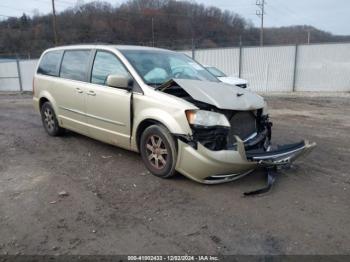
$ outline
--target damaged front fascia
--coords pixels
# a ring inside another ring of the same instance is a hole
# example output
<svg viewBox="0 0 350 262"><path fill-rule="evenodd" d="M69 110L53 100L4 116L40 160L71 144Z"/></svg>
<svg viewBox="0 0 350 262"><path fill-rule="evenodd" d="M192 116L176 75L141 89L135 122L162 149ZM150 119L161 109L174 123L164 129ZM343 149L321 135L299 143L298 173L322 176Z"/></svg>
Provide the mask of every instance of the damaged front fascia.
<svg viewBox="0 0 350 262"><path fill-rule="evenodd" d="M192 103L201 109L212 110L225 114L225 111L249 111L256 110L256 135L246 141L242 141L239 136L235 136L236 143L231 149L228 140L230 128L223 129L222 127L207 128L191 126L193 135L174 134L175 137L181 141L186 143L196 149L199 142L205 147L211 150L226 150L230 149L238 151L242 158L248 161L258 162L260 166L265 168L267 180L266 186L259 189L244 193L245 196L253 196L268 192L270 190L276 179L278 167L288 167L292 161L304 154L311 151L317 144L306 141L277 147L277 149L271 150L270 142L271 140L271 130L272 124L269 120L269 115L263 115L264 100L258 96L253 97L253 106L251 101L249 101L252 97L248 97L247 93L236 93L236 100L230 101L231 105L227 104L225 97L232 99L227 86L220 90L208 89L194 85L188 80L170 80L159 88L159 90L184 99ZM213 90L225 98L222 99L216 95L212 96ZM232 175L227 175L224 179L232 179ZM213 178L215 182L215 175L206 179ZM243 96L246 100L238 100ZM222 138L226 136L226 144ZM218 179L223 179L222 176Z"/></svg>
<svg viewBox="0 0 350 262"><path fill-rule="evenodd" d="M193 135L182 135L176 134L175 136L183 142L184 142L196 149L199 142L205 147L213 151L217 151L227 149L227 138L229 131L229 127L221 127L217 126L211 127L205 127L191 126L192 131Z"/></svg>
<svg viewBox="0 0 350 262"><path fill-rule="evenodd" d="M193 134L194 135L172 134L181 141L189 145L195 149L197 149L199 142L205 147L213 151L226 150L237 150L238 141L239 143L240 141L246 151L251 150L266 150L270 144L271 136L271 128L272 123L268 121L268 125L262 131L257 133L254 137L248 140L242 141L237 135L235 138L237 142L233 145L229 145L228 140L229 128L225 127L195 128L191 127Z"/></svg>
<svg viewBox="0 0 350 262"><path fill-rule="evenodd" d="M204 110L211 110L225 114L225 113L234 111L257 110L258 128L256 137L244 142L245 150L253 149L257 147L263 147L267 136L269 142L271 138L271 128L272 124L268 121L268 116L263 116L261 108L264 106L264 100L259 96L247 91L231 86L214 82L208 82L192 80L178 79L172 79L157 88L157 90L176 96L185 100ZM233 149L237 149L236 146L230 144L227 139L231 128L218 126L212 127L191 126L192 131L192 135L186 135L174 134L178 139L197 149L197 143L200 143L207 148L213 151Z"/></svg>

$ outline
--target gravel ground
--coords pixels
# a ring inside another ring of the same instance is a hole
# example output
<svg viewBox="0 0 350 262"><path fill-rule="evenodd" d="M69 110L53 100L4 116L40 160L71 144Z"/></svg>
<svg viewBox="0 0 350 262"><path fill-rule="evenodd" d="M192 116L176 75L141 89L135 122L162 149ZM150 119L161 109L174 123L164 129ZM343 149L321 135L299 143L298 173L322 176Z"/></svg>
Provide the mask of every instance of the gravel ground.
<svg viewBox="0 0 350 262"><path fill-rule="evenodd" d="M64 137L52 138L45 133L38 114L34 112L29 95L1 94L0 99L0 254L221 254L350 254L350 161L350 100L348 95L327 97L315 96L272 96L267 98L273 123L273 139L275 143L293 142L305 138L318 143L317 147L309 156L296 162L291 169L283 171L272 191L262 196L246 198L242 197L242 192L257 188L264 184L264 176L260 170L236 182L211 186L198 184L180 175L170 180L165 180L152 176L146 171L139 155L69 132Z"/></svg>

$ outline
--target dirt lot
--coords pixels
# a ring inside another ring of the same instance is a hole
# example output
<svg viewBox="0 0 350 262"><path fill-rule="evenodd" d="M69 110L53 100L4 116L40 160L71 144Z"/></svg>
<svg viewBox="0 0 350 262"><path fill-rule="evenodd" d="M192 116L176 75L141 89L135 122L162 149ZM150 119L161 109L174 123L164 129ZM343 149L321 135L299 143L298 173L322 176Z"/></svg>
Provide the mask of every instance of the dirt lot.
<svg viewBox="0 0 350 262"><path fill-rule="evenodd" d="M275 142L291 142L304 138L318 142L318 147L310 155L296 163L290 170L283 171L272 191L264 196L249 198L242 197L242 192L262 186L264 182L262 172L256 172L238 181L222 185L208 186L195 183L179 175L171 180L164 180L147 174L139 155L69 132L64 137L52 138L45 133L38 114L33 110L30 95L2 95L0 97L0 254L222 254L350 254L350 96L328 97L291 96L285 97L274 96L267 98L273 123L273 138ZM61 191L65 191L70 195L63 197L57 195Z"/></svg>

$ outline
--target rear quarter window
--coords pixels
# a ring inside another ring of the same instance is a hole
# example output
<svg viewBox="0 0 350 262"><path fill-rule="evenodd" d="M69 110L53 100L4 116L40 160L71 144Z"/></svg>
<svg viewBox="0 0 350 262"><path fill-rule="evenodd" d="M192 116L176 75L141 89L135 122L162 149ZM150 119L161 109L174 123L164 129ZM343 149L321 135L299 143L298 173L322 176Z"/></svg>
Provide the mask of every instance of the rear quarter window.
<svg viewBox="0 0 350 262"><path fill-rule="evenodd" d="M59 72L59 66L63 52L64 51L50 51L46 53L45 53L40 62L37 72L39 74L54 76L58 76Z"/></svg>
<svg viewBox="0 0 350 262"><path fill-rule="evenodd" d="M60 77L68 79L82 81L86 81L87 75L87 71L89 64L90 50L68 50L70 51L65 51L63 57L60 72Z"/></svg>

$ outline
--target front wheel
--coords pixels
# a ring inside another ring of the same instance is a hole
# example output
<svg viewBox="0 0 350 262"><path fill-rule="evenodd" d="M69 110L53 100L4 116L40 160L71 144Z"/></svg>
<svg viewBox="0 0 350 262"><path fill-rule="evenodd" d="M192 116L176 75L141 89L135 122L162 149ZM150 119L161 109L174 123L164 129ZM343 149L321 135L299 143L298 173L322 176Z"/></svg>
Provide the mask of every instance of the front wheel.
<svg viewBox="0 0 350 262"><path fill-rule="evenodd" d="M169 178L175 174L175 167L177 158L177 154L176 145L174 139L167 129L160 125L153 125L145 129L145 130L142 134L140 142L140 150L143 161L149 171L153 174L159 177L165 178Z"/></svg>

